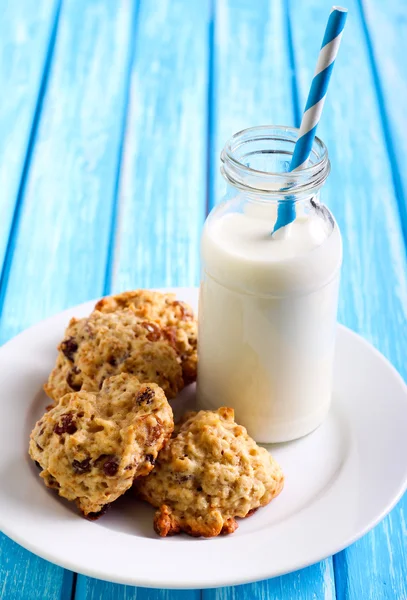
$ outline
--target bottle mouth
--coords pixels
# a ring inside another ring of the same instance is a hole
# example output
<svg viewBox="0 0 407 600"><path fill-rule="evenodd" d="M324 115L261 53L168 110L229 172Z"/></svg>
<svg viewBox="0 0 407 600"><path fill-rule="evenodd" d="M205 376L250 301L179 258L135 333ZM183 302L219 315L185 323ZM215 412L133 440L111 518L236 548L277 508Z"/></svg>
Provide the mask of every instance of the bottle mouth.
<svg viewBox="0 0 407 600"><path fill-rule="evenodd" d="M269 195L275 197L293 194L315 193L324 183L330 172L330 165L327 148L320 138L315 136L307 166L300 170L290 172L289 167L299 133L299 128L272 125L255 127L240 131L230 138L223 149L221 155L221 171L229 183L235 187L244 190Z"/></svg>

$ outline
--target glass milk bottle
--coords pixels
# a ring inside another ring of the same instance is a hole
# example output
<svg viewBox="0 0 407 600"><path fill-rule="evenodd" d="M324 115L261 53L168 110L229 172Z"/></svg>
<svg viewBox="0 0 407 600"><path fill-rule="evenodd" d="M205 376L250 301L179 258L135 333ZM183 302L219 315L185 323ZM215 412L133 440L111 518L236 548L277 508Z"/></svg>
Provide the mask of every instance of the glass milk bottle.
<svg viewBox="0 0 407 600"><path fill-rule="evenodd" d="M201 249L202 267L199 313L199 358L197 395L200 408L215 409L223 405L234 408L237 422L245 426L252 437L263 443L285 442L308 434L322 422L328 411L331 399L331 385L342 247L340 231L331 213L320 201L320 191L330 172L327 149L321 140L315 138L307 168L296 172L287 172L299 130L280 126L250 128L234 135L221 153L221 171L227 183L227 192L222 202L210 214L204 226ZM295 221L273 233L278 208L291 202L295 212Z"/></svg>

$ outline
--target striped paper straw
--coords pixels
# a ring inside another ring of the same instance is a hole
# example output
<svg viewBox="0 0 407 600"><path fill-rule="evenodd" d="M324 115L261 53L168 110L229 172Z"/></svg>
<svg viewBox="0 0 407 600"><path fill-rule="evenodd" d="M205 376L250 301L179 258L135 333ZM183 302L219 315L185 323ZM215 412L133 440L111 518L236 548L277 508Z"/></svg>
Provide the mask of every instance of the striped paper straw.
<svg viewBox="0 0 407 600"><path fill-rule="evenodd" d="M304 111L298 138L294 150L290 167L290 171L300 170L306 167L313 143L325 100L328 86L339 47L347 16L347 9L334 6L331 11L328 21L306 105ZM277 220L274 228L274 232L293 221L295 217L295 208L294 203L288 199L279 204Z"/></svg>

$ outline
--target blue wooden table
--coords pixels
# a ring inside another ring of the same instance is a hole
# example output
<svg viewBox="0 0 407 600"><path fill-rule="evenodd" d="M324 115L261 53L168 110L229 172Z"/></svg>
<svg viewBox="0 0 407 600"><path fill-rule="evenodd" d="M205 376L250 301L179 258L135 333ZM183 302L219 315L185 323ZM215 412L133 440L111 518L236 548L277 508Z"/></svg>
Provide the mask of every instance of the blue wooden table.
<svg viewBox="0 0 407 600"><path fill-rule="evenodd" d="M331 0L62 0L0 0L0 265L0 339L1 343L39 320L68 307L103 294L138 287L199 284L199 238L204 218L224 184L218 170L220 148L231 134L248 126L272 123L298 125L311 78ZM339 319L377 346L406 377L407 335L407 283L406 260L407 224L407 3L403 0L347 0L349 18L318 135L328 144L333 169L323 197L338 219L344 238L344 266ZM99 599L178 600L398 599L407 599L406 497L383 522L356 544L319 564L281 578L242 587L178 592L139 589L105 583L72 573L39 559L5 537L0 537L0 597L9 600Z"/></svg>

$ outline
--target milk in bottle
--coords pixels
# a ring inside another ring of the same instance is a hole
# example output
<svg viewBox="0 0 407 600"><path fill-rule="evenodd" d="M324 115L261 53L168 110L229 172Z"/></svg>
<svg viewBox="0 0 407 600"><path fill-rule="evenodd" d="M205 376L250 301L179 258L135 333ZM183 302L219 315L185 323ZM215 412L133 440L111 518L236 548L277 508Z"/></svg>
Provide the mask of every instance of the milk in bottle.
<svg viewBox="0 0 407 600"><path fill-rule="evenodd" d="M222 152L222 172L228 183L227 198L211 212L204 227L201 250L202 262L199 314L199 355L197 396L200 407L212 409L227 405L235 409L236 420L247 428L250 435L261 443L282 442L301 437L316 428L326 416L331 400L331 385L340 269L342 257L341 234L333 216L319 200L320 190L329 173L330 166L325 145L316 137L307 169L292 173L287 172L298 130L281 127L260 127L241 132L233 137ZM273 233L280 202L294 202L296 218L293 222Z"/></svg>

